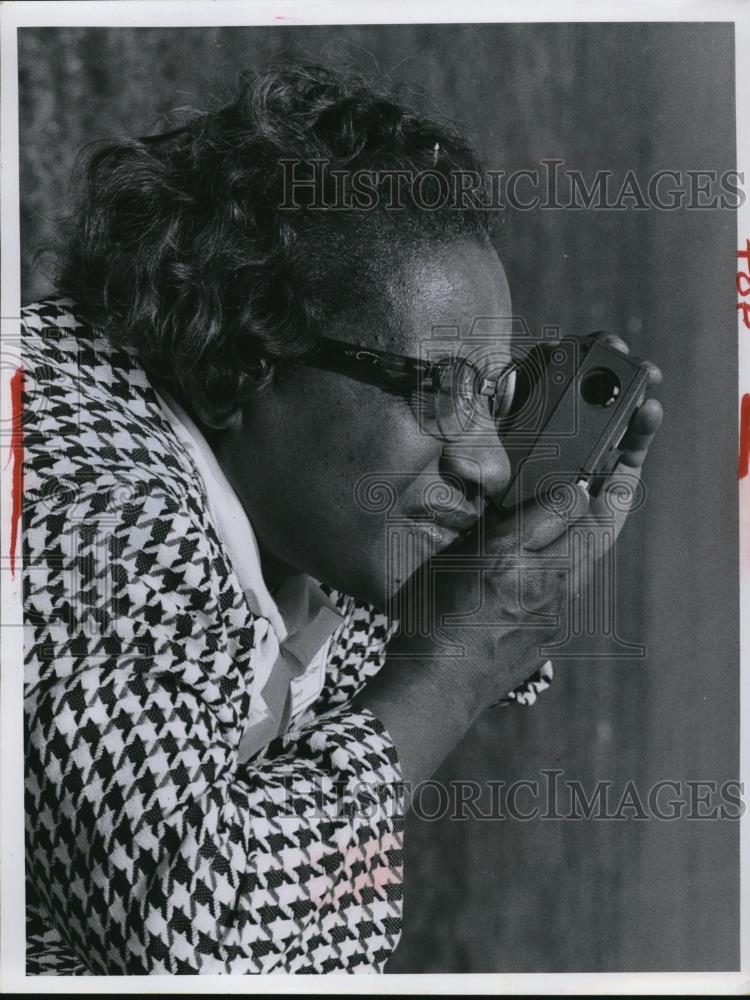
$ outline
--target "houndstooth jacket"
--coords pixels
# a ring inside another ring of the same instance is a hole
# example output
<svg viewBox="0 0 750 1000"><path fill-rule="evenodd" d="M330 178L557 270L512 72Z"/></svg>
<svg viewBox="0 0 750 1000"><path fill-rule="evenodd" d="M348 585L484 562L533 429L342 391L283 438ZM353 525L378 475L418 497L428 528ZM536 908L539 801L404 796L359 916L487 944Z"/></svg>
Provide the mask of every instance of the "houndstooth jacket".
<svg viewBox="0 0 750 1000"><path fill-rule="evenodd" d="M121 974L379 971L397 943L401 925L403 816L398 802L399 762L389 735L373 713L350 706L351 697L382 667L391 624L370 606L329 590L344 620L330 646L324 687L315 704L265 748L241 764L237 755L249 708L255 652L271 624L251 611L208 512L206 493L193 462L165 420L157 397L135 355L114 347L76 316L72 301L54 296L23 311L24 405L24 555L27 974ZM515 693L521 701L547 685L536 677Z"/></svg>

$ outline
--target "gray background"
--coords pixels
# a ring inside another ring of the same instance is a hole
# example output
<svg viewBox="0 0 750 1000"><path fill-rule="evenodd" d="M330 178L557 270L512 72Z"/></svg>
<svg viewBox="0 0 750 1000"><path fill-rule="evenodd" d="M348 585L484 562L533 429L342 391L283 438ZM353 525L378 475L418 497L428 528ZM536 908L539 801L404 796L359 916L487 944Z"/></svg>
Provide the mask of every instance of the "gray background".
<svg viewBox="0 0 750 1000"><path fill-rule="evenodd" d="M606 656L557 661L555 685L534 708L501 710L483 717L439 772L442 779L539 780L544 768L558 768L590 790L597 779L610 780L618 794L631 778L644 796L656 780L732 780L738 773L738 587L736 493L736 408L735 215L728 211L632 211L508 213L500 244L518 312L536 329L555 323L567 334L605 327L625 334L634 350L659 362L667 377L660 393L668 417L647 469L648 501L631 519L619 543L617 613L619 634L648 650L642 661ZM19 32L23 293L27 301L49 290L49 279L31 253L51 235L55 217L68 207L68 176L80 145L108 135L156 130L165 111L202 102L214 82L230 85L235 72L286 52L324 60L344 59L417 88L472 136L491 169L534 167L543 156L559 158L590 176L598 168L647 177L657 170L734 168L733 33L728 25L587 25L300 27L197 29L24 29ZM739 845L737 824L729 821L424 821L411 817L407 832L405 932L388 968L391 972L674 970L738 968ZM582 652L618 652L604 639L590 639Z"/></svg>

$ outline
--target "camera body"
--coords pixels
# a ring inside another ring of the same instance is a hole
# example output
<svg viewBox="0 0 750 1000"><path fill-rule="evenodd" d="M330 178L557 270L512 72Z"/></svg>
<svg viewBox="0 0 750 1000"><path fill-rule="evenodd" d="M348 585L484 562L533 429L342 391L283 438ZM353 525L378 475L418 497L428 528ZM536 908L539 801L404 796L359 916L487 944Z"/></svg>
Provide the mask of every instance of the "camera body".
<svg viewBox="0 0 750 1000"><path fill-rule="evenodd" d="M516 384L512 409L498 429L511 463L511 479L500 500L502 507L508 508L579 482L584 483L592 495L596 495L606 477L616 466L621 453L620 445L633 413L643 400L648 380L648 371L640 361L590 337L571 338L534 346L516 365Z"/></svg>

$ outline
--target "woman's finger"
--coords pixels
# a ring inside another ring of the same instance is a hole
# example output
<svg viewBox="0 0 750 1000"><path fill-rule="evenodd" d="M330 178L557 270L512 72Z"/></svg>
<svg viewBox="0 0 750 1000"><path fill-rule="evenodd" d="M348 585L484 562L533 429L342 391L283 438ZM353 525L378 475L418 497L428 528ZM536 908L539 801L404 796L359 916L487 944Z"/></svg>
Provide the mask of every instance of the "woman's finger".
<svg viewBox="0 0 750 1000"><path fill-rule="evenodd" d="M569 530L572 524L587 513L590 500L589 491L576 484L569 484L569 488L557 491L553 490L538 501L532 502L521 507L518 513L522 546L526 551L537 551L547 548Z"/></svg>
<svg viewBox="0 0 750 1000"><path fill-rule="evenodd" d="M599 342L605 343L617 350L625 354L630 354L630 349L626 342L619 336L609 331L596 331L589 335L591 338Z"/></svg>
<svg viewBox="0 0 750 1000"><path fill-rule="evenodd" d="M654 437L660 428L663 418L663 410L658 400L648 399L635 412L620 447L622 451L620 464L633 468L640 468L645 460L649 448Z"/></svg>
<svg viewBox="0 0 750 1000"><path fill-rule="evenodd" d="M588 491L571 483L569 488L558 491L559 495L549 494L535 500L522 503L510 517L489 507L477 528L482 531L485 547L495 556L518 556L521 550L532 552L548 547L566 533L572 524L587 512L590 499Z"/></svg>
<svg viewBox="0 0 750 1000"><path fill-rule="evenodd" d="M648 385L653 386L660 385L663 380L662 372L658 366L652 362L648 361L643 361L641 366L648 370Z"/></svg>

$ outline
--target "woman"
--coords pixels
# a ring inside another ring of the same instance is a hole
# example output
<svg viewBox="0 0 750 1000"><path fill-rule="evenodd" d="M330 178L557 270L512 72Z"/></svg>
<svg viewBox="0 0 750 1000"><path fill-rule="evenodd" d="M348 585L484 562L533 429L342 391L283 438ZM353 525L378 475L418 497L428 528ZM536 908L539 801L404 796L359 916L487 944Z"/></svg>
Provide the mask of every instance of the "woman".
<svg viewBox="0 0 750 1000"><path fill-rule="evenodd" d="M523 554L530 606L554 618L566 600L563 574L547 556L563 552L573 519L532 503L518 516L501 518L494 503L509 482L510 464L492 423L508 387L512 311L507 281L476 202L438 204L445 182L479 172L472 152L448 127L418 116L363 84L311 66L243 76L233 102L168 134L113 143L91 158L83 200L63 250L57 296L25 309L25 424L24 565L26 625L28 969L31 974L380 971L400 931L402 823L410 787L431 774L484 708L501 701L531 702L550 679L536 652L556 631L518 610L516 557ZM636 476L661 418L658 404L647 400L633 417L622 458ZM475 555L480 537L488 569L480 585L471 573L431 573L441 555ZM489 628L444 627L444 615L474 609L480 598ZM581 493L576 513L603 513L607 489L596 502ZM465 333L490 316L493 334L472 342ZM420 176L419 197L401 196L400 178ZM435 331L459 331L447 350Z"/></svg>

